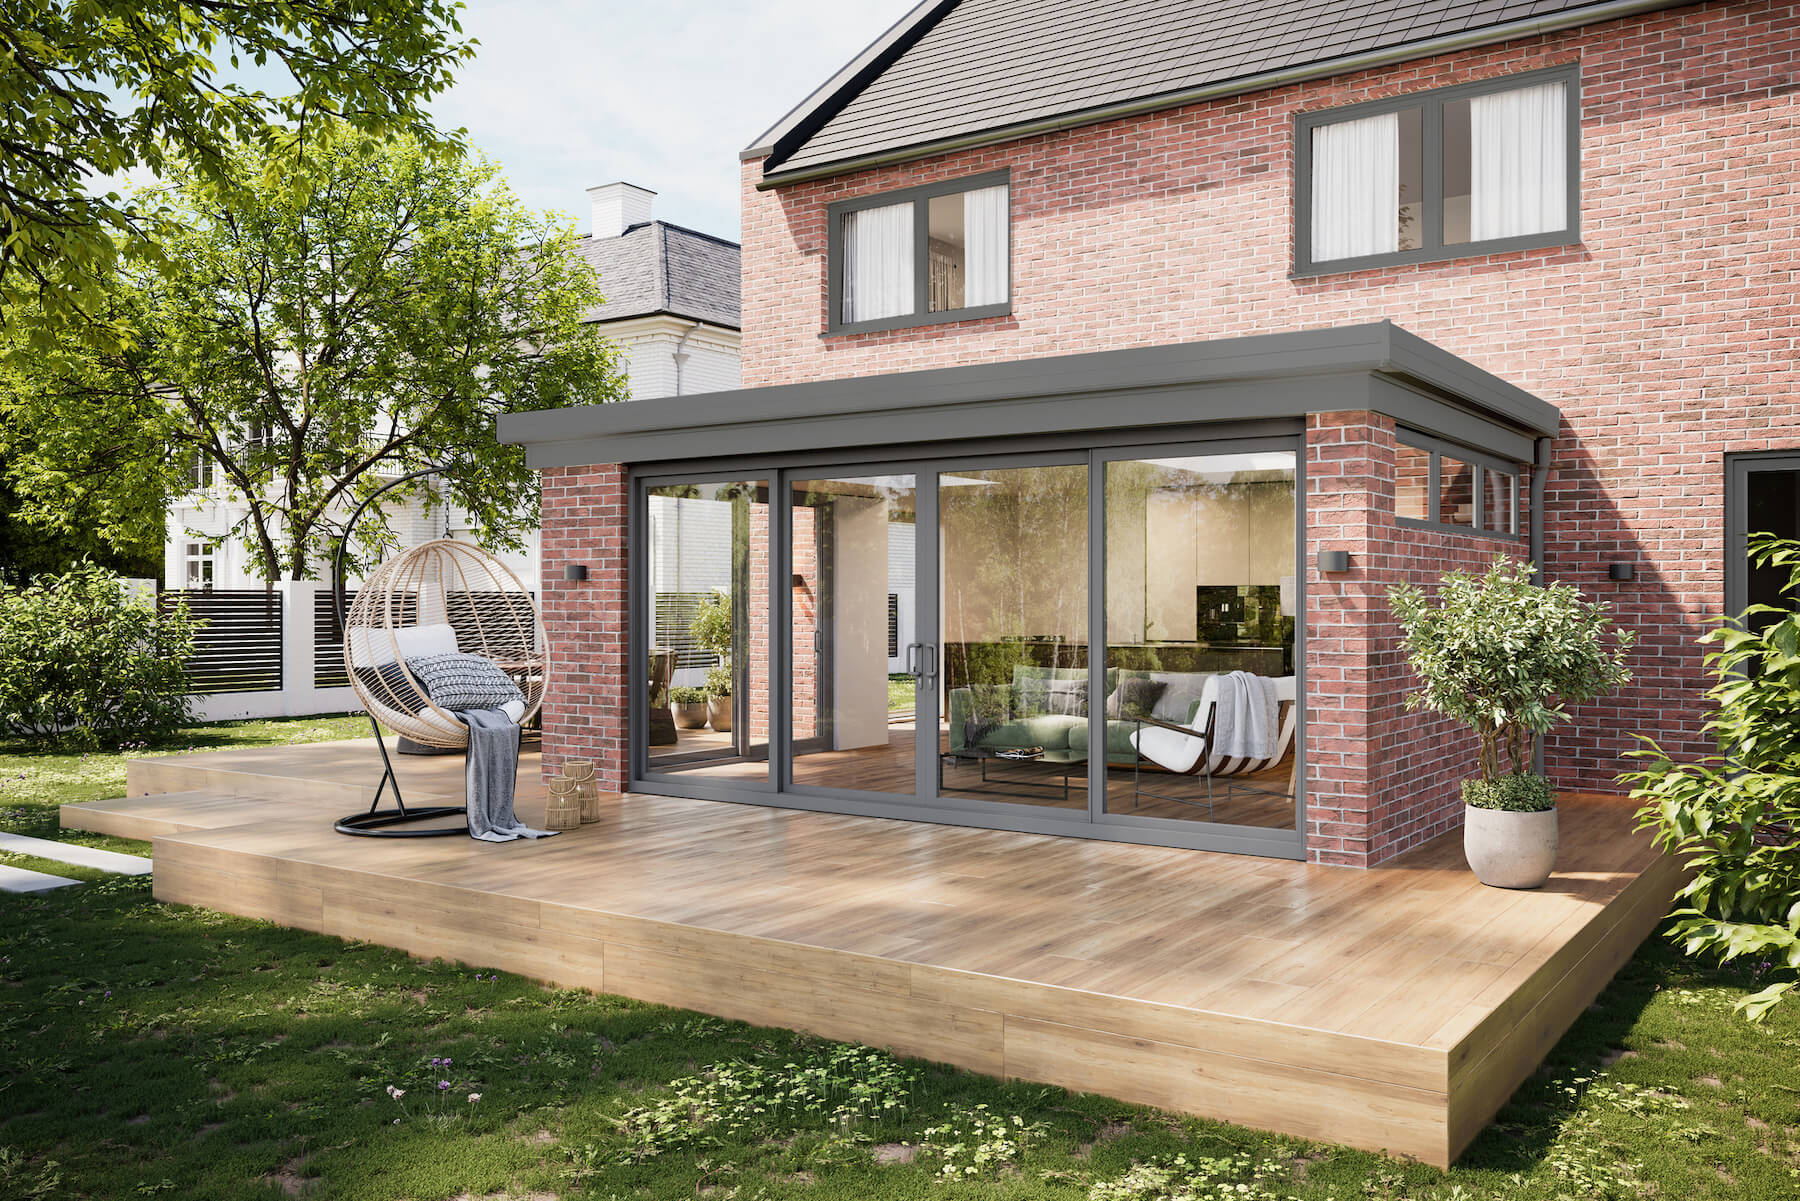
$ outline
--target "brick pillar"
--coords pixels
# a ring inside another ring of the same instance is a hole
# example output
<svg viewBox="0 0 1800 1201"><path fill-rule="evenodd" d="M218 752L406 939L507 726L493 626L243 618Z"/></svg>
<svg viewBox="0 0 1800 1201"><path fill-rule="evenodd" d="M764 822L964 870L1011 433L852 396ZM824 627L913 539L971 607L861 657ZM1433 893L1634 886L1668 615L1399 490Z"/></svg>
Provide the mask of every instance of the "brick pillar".
<svg viewBox="0 0 1800 1201"><path fill-rule="evenodd" d="M627 512L626 473L621 465L551 468L542 471L542 574L540 602L549 645L550 672L543 712L543 770L547 778L568 758L592 758L601 789L622 790L628 777L627 712L628 687L647 684L647 664L632 672L628 667ZM580 582L563 579L565 565L585 564L589 576Z"/></svg>

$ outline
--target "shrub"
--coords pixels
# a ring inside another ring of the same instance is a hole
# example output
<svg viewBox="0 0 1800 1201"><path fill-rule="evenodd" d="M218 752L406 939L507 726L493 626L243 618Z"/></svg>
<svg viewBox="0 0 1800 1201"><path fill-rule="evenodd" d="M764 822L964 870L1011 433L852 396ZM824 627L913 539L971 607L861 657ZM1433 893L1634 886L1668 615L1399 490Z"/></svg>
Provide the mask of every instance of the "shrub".
<svg viewBox="0 0 1800 1201"><path fill-rule="evenodd" d="M707 697L706 691L702 688L687 686L677 686L669 689L668 697L671 704L695 704L704 703Z"/></svg>
<svg viewBox="0 0 1800 1201"><path fill-rule="evenodd" d="M1505 774L1496 780L1468 779L1462 783L1463 802L1473 807L1513 812L1538 812L1555 808L1554 789L1545 777L1529 772Z"/></svg>
<svg viewBox="0 0 1800 1201"><path fill-rule="evenodd" d="M733 674L730 665L721 665L709 669L706 674L704 691L711 696L720 697L729 697L732 693Z"/></svg>
<svg viewBox="0 0 1800 1201"><path fill-rule="evenodd" d="M1700 641L1714 646L1706 661L1716 680L1707 695L1714 710L1703 728L1714 737L1718 753L1677 765L1652 739L1640 736L1645 747L1631 753L1648 765L1620 776L1640 802L1639 828L1653 829L1663 850L1683 856L1693 876L1677 896L1672 933L1690 952L1767 965L1782 977L1737 1004L1754 1021L1799 986L1800 960L1800 611L1753 605L1736 619L1721 619ZM1751 558L1756 565L1786 568L1790 576L1783 591L1800 603L1800 544L1759 534L1751 539Z"/></svg>
<svg viewBox="0 0 1800 1201"><path fill-rule="evenodd" d="M1507 777L1530 776L1538 739L1558 722L1569 720L1567 708L1615 691L1630 679L1625 661L1635 635L1614 628L1607 603L1586 600L1573 585L1533 583L1531 567L1497 555L1484 576L1450 572L1434 595L1407 584L1390 589L1390 602L1403 631L1403 644L1422 687L1406 696L1406 707L1442 713L1475 729L1480 741L1480 788L1464 791L1471 805L1507 809L1550 808L1555 803L1547 781L1501 782Z"/></svg>
<svg viewBox="0 0 1800 1201"><path fill-rule="evenodd" d="M690 624L690 634L698 646L717 655L720 662L706 673L706 692L721 697L731 696L733 669L732 658L733 618L730 594L723 589L715 589L713 593L697 607L695 615Z"/></svg>
<svg viewBox="0 0 1800 1201"><path fill-rule="evenodd" d="M197 624L183 607L159 615L153 602L128 596L119 577L86 563L66 574L30 588L0 593L0 732L88 747L160 738L191 719L184 662L192 650Z"/></svg>

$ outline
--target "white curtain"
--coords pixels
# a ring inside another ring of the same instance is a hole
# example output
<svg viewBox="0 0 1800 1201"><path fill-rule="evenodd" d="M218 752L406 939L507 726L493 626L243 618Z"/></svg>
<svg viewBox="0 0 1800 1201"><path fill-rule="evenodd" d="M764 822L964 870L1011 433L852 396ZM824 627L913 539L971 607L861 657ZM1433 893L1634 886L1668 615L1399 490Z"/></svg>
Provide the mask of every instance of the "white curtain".
<svg viewBox="0 0 1800 1201"><path fill-rule="evenodd" d="M1469 101L1471 133L1471 239L1477 241L1560 230L1567 226L1566 84L1554 82L1531 87L1475 96Z"/></svg>
<svg viewBox="0 0 1800 1201"><path fill-rule="evenodd" d="M1000 304L1007 300L1009 266L1008 187L1001 185L964 192L964 219L966 267L964 293L964 304L969 307Z"/></svg>
<svg viewBox="0 0 1800 1201"><path fill-rule="evenodd" d="M914 210L911 202L852 211L844 215L842 233L844 253L842 300L842 320L846 323L879 319L911 313L915 307L914 286Z"/></svg>
<svg viewBox="0 0 1800 1201"><path fill-rule="evenodd" d="M1312 135L1311 258L1315 263L1397 251L1398 247L1399 167L1399 114L1387 114L1317 126Z"/></svg>

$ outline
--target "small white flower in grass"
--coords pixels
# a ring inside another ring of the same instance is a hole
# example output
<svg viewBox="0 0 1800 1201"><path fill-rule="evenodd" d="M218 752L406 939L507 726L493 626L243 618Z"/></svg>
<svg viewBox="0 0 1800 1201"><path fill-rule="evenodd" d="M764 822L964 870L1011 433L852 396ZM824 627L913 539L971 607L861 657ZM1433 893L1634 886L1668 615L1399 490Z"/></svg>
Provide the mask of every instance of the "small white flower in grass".
<svg viewBox="0 0 1800 1201"><path fill-rule="evenodd" d="M481 1100L482 1094L473 1092L468 1094L468 1102L472 1104L477 1103Z"/></svg>
<svg viewBox="0 0 1800 1201"><path fill-rule="evenodd" d="M405 1095L405 1090L396 1087L390 1084L386 1088L388 1095L393 1099L398 1100Z"/></svg>

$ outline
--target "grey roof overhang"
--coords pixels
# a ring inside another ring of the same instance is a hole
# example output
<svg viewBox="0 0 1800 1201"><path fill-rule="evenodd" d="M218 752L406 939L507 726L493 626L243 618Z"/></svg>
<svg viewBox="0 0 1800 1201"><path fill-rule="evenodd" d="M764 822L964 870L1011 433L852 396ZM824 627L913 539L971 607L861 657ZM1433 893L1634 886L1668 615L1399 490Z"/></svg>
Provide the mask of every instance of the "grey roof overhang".
<svg viewBox="0 0 1800 1201"><path fill-rule="evenodd" d="M1415 429L1517 461L1531 460L1533 437L1555 435L1561 418L1558 408L1386 321L1330 328L736 390L681 397L503 415L497 430L500 442L525 445L530 466L547 467L888 447L965 439L1302 417L1315 412L1373 410Z"/></svg>

